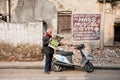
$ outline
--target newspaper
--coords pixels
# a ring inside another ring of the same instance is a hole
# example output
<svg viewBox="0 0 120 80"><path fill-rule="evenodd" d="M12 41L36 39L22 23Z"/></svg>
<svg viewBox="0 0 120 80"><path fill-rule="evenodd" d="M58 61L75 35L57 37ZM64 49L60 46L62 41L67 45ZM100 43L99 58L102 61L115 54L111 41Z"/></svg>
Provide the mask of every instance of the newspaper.
<svg viewBox="0 0 120 80"><path fill-rule="evenodd" d="M51 40L50 38L50 42L48 46L54 49L56 49L60 43L60 42L63 38L63 36L59 34L55 34Z"/></svg>

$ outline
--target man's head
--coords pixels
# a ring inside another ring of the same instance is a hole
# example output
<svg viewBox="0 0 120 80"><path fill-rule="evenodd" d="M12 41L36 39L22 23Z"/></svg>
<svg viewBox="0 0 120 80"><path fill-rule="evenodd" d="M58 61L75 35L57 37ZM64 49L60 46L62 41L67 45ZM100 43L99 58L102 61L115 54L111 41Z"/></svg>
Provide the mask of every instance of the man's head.
<svg viewBox="0 0 120 80"><path fill-rule="evenodd" d="M47 33L48 35L52 35L52 30L51 29L47 29Z"/></svg>

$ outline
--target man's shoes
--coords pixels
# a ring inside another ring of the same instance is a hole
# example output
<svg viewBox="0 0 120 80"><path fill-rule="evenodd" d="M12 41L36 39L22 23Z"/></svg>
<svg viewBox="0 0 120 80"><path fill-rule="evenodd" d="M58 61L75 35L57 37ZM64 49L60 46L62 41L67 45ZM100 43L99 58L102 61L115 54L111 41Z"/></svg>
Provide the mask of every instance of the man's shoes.
<svg viewBox="0 0 120 80"><path fill-rule="evenodd" d="M46 74L50 74L50 72L43 72Z"/></svg>

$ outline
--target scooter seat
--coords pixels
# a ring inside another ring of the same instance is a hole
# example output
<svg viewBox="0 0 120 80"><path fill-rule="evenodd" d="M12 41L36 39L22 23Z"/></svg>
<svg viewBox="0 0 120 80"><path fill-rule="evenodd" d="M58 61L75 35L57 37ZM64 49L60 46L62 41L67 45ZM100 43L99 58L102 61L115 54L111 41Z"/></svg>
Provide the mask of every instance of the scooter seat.
<svg viewBox="0 0 120 80"><path fill-rule="evenodd" d="M73 52L69 52L63 51L65 52L61 53L61 55L66 56L72 56L73 54Z"/></svg>

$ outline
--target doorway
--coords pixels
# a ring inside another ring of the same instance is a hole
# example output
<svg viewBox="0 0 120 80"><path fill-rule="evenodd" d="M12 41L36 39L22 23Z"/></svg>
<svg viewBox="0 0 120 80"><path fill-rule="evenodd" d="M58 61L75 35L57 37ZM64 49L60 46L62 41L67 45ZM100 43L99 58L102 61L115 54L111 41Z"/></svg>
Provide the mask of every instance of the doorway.
<svg viewBox="0 0 120 80"><path fill-rule="evenodd" d="M114 27L114 42L120 42L120 22L119 24L115 24Z"/></svg>

